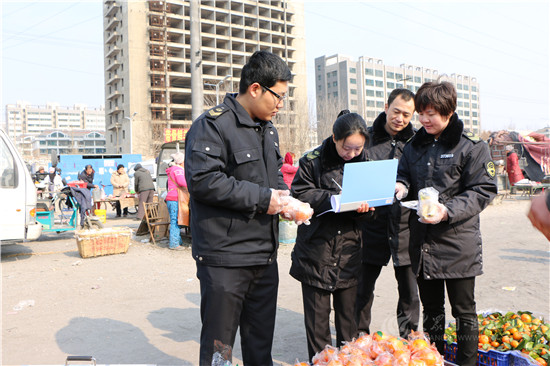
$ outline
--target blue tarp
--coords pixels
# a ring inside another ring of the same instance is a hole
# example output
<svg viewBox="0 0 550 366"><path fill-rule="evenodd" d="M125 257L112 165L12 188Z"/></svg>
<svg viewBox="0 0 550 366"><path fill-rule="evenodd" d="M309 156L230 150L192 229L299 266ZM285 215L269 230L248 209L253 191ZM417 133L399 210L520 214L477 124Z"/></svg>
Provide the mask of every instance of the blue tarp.
<svg viewBox="0 0 550 366"><path fill-rule="evenodd" d="M57 167L61 169L61 176L68 182L78 180L78 176L84 169L87 164L91 164L95 172L94 179L94 183L101 187L103 186L107 195L112 194L113 188L110 182L111 175L116 169L118 164L123 164L127 170L129 163L136 163L142 161L142 154L125 154L121 155L113 154L103 154L101 155L59 155L59 160Z"/></svg>

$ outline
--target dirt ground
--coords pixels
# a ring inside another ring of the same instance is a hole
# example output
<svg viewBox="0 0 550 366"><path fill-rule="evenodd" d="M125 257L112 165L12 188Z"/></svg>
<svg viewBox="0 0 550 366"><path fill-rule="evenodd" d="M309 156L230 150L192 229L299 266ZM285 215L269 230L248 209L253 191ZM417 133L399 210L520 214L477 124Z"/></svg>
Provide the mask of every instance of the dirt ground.
<svg viewBox="0 0 550 366"><path fill-rule="evenodd" d="M90 355L95 357L98 364L129 364L196 365L198 360L200 326L199 301L199 286L190 249L178 252L168 250L166 241L152 245L143 237L134 238L127 254L81 259L72 233L58 234L42 235L40 241L2 247L1 260L2 298L2 365L39 364L63 364L68 355ZM548 319L550 302L549 292L550 262L549 242L532 227L526 216L529 203L528 198L516 196L490 206L482 213L482 231L484 243L484 275L477 278L476 297L478 310L529 310ZM292 245L281 245L279 253L280 284L273 356L276 365L292 365L296 360L305 361L307 357L300 284L288 275ZM398 334L395 315L397 292L392 268L384 268L377 284L372 329ZM128 226L136 229L139 222L123 218L117 218L109 211L107 226ZM233 364L242 364L238 337L234 351Z"/></svg>

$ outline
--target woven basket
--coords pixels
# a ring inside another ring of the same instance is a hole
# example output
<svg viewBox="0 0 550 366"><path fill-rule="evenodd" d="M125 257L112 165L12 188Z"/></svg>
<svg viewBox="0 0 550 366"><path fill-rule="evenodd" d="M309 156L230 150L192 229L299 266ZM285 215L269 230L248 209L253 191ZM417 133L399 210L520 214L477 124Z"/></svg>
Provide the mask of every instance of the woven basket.
<svg viewBox="0 0 550 366"><path fill-rule="evenodd" d="M86 258L114 254L125 253L127 252L132 234L132 230L126 226L121 228L109 228L98 230L84 230L76 231L75 235L79 252L82 258Z"/></svg>

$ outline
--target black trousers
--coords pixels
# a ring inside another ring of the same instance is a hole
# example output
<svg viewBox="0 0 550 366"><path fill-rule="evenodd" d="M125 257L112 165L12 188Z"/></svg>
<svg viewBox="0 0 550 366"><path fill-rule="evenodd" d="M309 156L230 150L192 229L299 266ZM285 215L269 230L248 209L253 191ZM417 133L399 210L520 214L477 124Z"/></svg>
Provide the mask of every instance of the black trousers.
<svg viewBox="0 0 550 366"><path fill-rule="evenodd" d="M418 283L420 295L423 307L423 323L424 331L429 334L431 341L436 343L439 352L443 355L444 349L445 309L445 287L446 287L453 316L456 320L457 328L457 355L456 364L463 366L472 366L476 365L477 359L478 337L478 325L475 300L474 299L475 277L460 279L445 279L425 280L421 274L418 278Z"/></svg>
<svg viewBox="0 0 550 366"><path fill-rule="evenodd" d="M309 357L310 361L315 354L323 349L327 344L332 346L332 341L329 320L331 309L331 296L333 301L337 346L341 346L343 342L352 340L356 335L356 325L353 313L355 305L357 286L344 289L339 289L332 292L328 291L302 283L302 291L304 310L304 317Z"/></svg>
<svg viewBox="0 0 550 366"><path fill-rule="evenodd" d="M273 365L271 354L275 322L276 306L279 279L277 262L270 265L231 268L208 266L197 264L197 276L200 281L201 293L201 316L202 326L200 340L200 366L212 365L212 357L219 345L225 345L233 347L238 326L240 330L241 344L244 365L268 366ZM228 358L232 362L230 354Z"/></svg>
<svg viewBox="0 0 550 366"><path fill-rule="evenodd" d="M116 215L119 216L121 216L121 208L120 201L116 201L115 204ZM126 207L123 209L123 213L125 216L128 215L128 207Z"/></svg>
<svg viewBox="0 0 550 366"><path fill-rule="evenodd" d="M399 295L396 313L400 336L406 338L412 331L418 331L420 302L416 277L412 270L412 266L404 266L394 267L394 272L397 282ZM374 298L375 283L383 267L375 265L363 263L357 296L355 315L358 326L358 332L364 332L370 334L371 314Z"/></svg>

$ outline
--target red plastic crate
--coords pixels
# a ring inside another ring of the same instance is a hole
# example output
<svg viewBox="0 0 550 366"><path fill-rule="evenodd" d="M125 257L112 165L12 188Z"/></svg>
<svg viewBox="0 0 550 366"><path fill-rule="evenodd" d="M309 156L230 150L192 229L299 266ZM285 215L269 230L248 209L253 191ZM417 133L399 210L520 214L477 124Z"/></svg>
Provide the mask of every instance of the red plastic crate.
<svg viewBox="0 0 550 366"><path fill-rule="evenodd" d="M87 187L87 183L83 181L74 181L67 183L68 186L80 188L85 188Z"/></svg>
<svg viewBox="0 0 550 366"><path fill-rule="evenodd" d="M502 352L493 350L485 351L478 349L478 359L476 365L479 366L510 366L510 352ZM452 344L445 344L445 350L444 359L452 362L456 362L457 343L453 342Z"/></svg>

